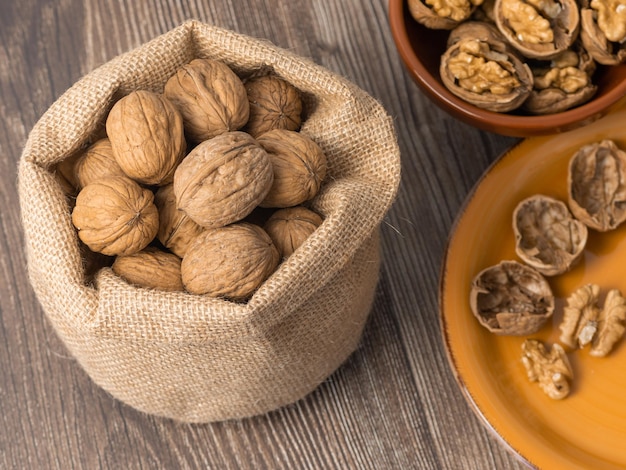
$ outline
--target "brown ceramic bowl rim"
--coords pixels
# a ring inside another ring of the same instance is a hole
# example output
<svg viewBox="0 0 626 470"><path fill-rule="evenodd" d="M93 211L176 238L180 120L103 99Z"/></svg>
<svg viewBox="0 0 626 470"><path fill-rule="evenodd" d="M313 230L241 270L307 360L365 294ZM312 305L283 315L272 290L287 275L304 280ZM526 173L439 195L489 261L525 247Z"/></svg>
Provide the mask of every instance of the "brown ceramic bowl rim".
<svg viewBox="0 0 626 470"><path fill-rule="evenodd" d="M626 80L607 92L578 107L559 113L537 116L522 116L488 111L465 102L451 93L440 80L429 72L413 49L406 28L408 9L407 0L389 0L388 16L393 37L400 56L411 76L425 93L443 109L460 120L483 130L511 136L524 137L567 131L594 121L605 114L626 95Z"/></svg>

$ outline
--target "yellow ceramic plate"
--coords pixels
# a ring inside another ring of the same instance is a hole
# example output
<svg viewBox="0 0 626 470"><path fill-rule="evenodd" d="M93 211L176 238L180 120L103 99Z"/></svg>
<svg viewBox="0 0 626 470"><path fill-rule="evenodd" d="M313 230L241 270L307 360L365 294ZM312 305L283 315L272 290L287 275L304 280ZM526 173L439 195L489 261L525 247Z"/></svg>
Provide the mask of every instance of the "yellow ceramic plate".
<svg viewBox="0 0 626 470"><path fill-rule="evenodd" d="M482 327L471 313L468 301L471 281L480 270L504 260L515 259L512 213L517 203L527 197L540 193L567 201L567 166L570 158L581 145L607 139L613 139L621 149L626 149L626 110L619 110L579 130L552 136L526 139L502 156L485 174L466 202L452 232L441 278L440 305L442 330L450 362L462 390L481 418L515 452L528 463L542 469L592 469L597 470L626 468L626 339L622 340L608 357L592 358L587 349L569 353L575 376L571 394L563 400L555 401L546 396L536 384L528 381L521 360L521 345L526 337L496 336ZM573 290L586 283L599 283L603 295L611 288L618 288L626 295L626 224L611 232L603 233L591 231L583 259L575 268L566 274L548 278L557 299L555 314L539 333L530 336L551 343L558 342L558 327L565 299Z"/></svg>

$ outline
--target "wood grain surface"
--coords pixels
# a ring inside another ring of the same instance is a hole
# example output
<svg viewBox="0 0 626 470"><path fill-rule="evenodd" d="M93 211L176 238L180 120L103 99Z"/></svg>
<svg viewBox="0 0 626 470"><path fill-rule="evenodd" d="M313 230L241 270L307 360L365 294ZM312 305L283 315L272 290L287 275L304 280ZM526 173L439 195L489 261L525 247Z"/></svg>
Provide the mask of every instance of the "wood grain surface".
<svg viewBox="0 0 626 470"><path fill-rule="evenodd" d="M0 2L0 353L0 469L251 469L268 468L303 469L514 469L523 467L483 426L461 394L446 359L438 323L438 277L448 235L464 199L487 166L517 140L479 131L459 122L437 109L418 89L400 63L389 28L385 0L203 0L24 0ZM238 421L192 426L145 415L118 402L94 384L71 357L47 321L30 286L26 272L16 182L17 162L30 129L56 98L82 76L117 55L135 47L191 18L269 40L346 77L380 101L394 119L402 154L403 178L399 194L382 227L383 268L373 308L360 347L346 363L314 392L296 404L262 416Z"/></svg>

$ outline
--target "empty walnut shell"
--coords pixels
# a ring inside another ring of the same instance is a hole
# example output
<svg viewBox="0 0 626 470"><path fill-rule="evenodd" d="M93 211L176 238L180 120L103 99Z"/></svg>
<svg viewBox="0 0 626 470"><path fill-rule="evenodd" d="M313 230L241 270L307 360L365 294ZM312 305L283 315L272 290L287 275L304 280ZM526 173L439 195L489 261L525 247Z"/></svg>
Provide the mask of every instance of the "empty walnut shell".
<svg viewBox="0 0 626 470"><path fill-rule="evenodd" d="M544 60L552 58L568 49L578 36L580 28L580 18L577 0L549 0L529 2L522 0L496 0L494 8L496 23L498 28L513 47L517 49L524 57Z"/></svg>
<svg viewBox="0 0 626 470"><path fill-rule="evenodd" d="M519 108L532 91L533 76L529 68L506 43L496 38L476 39L468 35L456 40L442 55L440 65L440 75L443 83L450 92L462 99L481 108L496 112L506 112Z"/></svg>
<svg viewBox="0 0 626 470"><path fill-rule="evenodd" d="M602 232L614 229L620 224L626 220L626 152L622 151L611 139L586 145L579 149L570 160L568 174L568 201L570 209L574 216L589 227Z"/></svg>
<svg viewBox="0 0 626 470"><path fill-rule="evenodd" d="M410 14L418 23L422 24L428 28L449 30L454 28L460 23L468 19L476 9L482 2L482 0L467 0L455 1L445 0L437 2L430 0L408 0L408 5Z"/></svg>
<svg viewBox="0 0 626 470"><path fill-rule="evenodd" d="M181 265L183 283L187 291L196 294L204 294L214 297L221 297L233 300L244 300L250 297L254 292L275 270L279 262L279 253L266 232L257 225L242 222L214 229L208 229L193 240L189 247Z"/></svg>
<svg viewBox="0 0 626 470"><path fill-rule="evenodd" d="M158 228L158 211L153 202L153 193L126 177L110 177L85 186L79 193L76 199L76 205L72 213L72 222L77 229L79 237L91 250L107 255L127 255L135 253L143 249L155 238Z"/></svg>
<svg viewBox="0 0 626 470"><path fill-rule="evenodd" d="M581 21L581 26L580 37L585 47L593 58L599 63L605 65L616 65L626 62L626 41L622 35L626 29L624 26L624 16L623 9L621 18L618 12L609 10L608 2L598 1L596 5L596 2L592 2L592 6L602 6L607 10L606 15L609 20L609 26L611 21L616 21L615 28L604 26L604 28L600 26L598 20L599 18L597 9L584 7L580 9ZM610 33L615 33L618 35L614 36Z"/></svg>
<svg viewBox="0 0 626 470"><path fill-rule="evenodd" d="M274 129L285 129L295 131L299 129L301 124L302 102L299 92L295 87L286 81L274 75L266 75L253 78L245 82L249 105L249 118L244 130L255 137Z"/></svg>
<svg viewBox="0 0 626 470"><path fill-rule="evenodd" d="M184 291L181 275L181 259L177 256L154 247L148 247L143 250L130 255L116 257L112 265L113 272L131 284L141 287L152 288L167 291Z"/></svg>
<svg viewBox="0 0 626 470"><path fill-rule="evenodd" d="M126 175L116 161L111 143L108 138L102 138L97 141L88 147L85 151L77 160L74 168L77 184L81 188L89 184L110 176L126 176Z"/></svg>
<svg viewBox="0 0 626 470"><path fill-rule="evenodd" d="M588 231L586 225L574 218L565 203L550 197L542 195L534 195L520 202L515 209L513 215L513 226L515 237L515 247L517 255L526 263L541 273L550 276L560 274L567 271L581 258L588 236Z"/></svg>
<svg viewBox="0 0 626 470"><path fill-rule="evenodd" d="M283 208L298 205L313 198L319 190L326 174L326 157L323 151L312 139L298 132L281 129L275 129L264 134L258 138L258 143L268 152L273 170L273 182L269 191L260 204L261 207Z"/></svg>
<svg viewBox="0 0 626 470"><path fill-rule="evenodd" d="M576 45L549 61L538 61L531 63L530 67L534 77L534 85L529 97L523 104L522 108L532 114L542 115L561 112L589 101L597 91L597 87L592 81L592 76L596 68L595 63L591 57L578 42Z"/></svg>
<svg viewBox="0 0 626 470"><path fill-rule="evenodd" d="M286 259L321 225L322 219L318 214L302 206L297 206L278 210L272 214L263 227L270 237L280 253L282 258Z"/></svg>
<svg viewBox="0 0 626 470"><path fill-rule="evenodd" d="M115 103L106 119L106 129L118 164L127 176L141 183L152 185L158 185L170 183L176 167L186 152L186 144L184 136L182 118L176 109L163 95L143 90L132 92Z"/></svg>
<svg viewBox="0 0 626 470"><path fill-rule="evenodd" d="M157 237L164 246L181 258L184 256L188 246L193 239L202 232L203 228L197 224L182 211L177 208L176 204L176 200L173 188L173 183L159 188L155 195L155 203L159 212L159 229Z"/></svg>
<svg viewBox="0 0 626 470"><path fill-rule="evenodd" d="M166 83L164 93L167 98L173 102L183 116L185 132L189 139L195 142L200 142L211 138L225 132L241 129L248 122L249 112L249 106L247 94L242 81L226 64L218 60L202 59L195 59L180 68Z"/></svg>
<svg viewBox="0 0 626 470"><path fill-rule="evenodd" d="M553 313L555 304L553 293L546 279L535 269L514 261L503 261L497 265L485 269L475 276L471 286L470 297L470 306L473 313L480 323L491 332L502 335L527 335L537 332Z"/></svg>
<svg viewBox="0 0 626 470"><path fill-rule="evenodd" d="M203 142L193 149L181 163L175 173L173 185L177 207L198 224L204 227L219 227L244 219L264 199L272 185L274 175L269 155L249 134L239 131L225 133Z"/></svg>

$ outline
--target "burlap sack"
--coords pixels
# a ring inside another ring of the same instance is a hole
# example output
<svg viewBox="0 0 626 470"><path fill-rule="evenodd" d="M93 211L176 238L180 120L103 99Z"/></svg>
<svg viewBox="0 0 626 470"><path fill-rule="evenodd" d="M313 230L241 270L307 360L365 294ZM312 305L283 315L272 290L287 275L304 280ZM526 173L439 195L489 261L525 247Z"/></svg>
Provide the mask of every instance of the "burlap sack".
<svg viewBox="0 0 626 470"><path fill-rule="evenodd" d="M308 61L266 42L191 21L107 63L82 78L52 105L31 131L19 165L19 188L29 275L41 305L60 338L91 378L116 398L144 412L188 422L207 422L260 414L302 398L328 377L356 348L374 296L379 270L378 228L398 189L400 174L399 152L391 119L375 100L346 80ZM109 268L102 269L92 283L87 282L77 236L70 219L70 207L53 172L54 165L78 151L101 124L114 100L136 88L161 91L166 80L183 64L197 57L218 58L243 75L266 65L305 93L307 117L301 131L314 139L328 155L329 167L327 181L312 207L326 218L323 224L244 305L183 293L168 293L133 287L116 277Z"/></svg>

